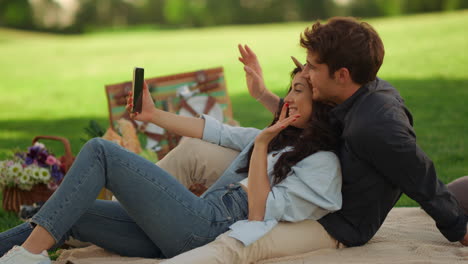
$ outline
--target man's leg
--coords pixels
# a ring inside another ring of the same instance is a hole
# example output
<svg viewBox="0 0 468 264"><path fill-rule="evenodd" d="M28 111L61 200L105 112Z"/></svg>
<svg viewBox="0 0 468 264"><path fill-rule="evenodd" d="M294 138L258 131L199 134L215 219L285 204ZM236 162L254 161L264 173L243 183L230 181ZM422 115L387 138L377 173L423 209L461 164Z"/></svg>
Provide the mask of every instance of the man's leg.
<svg viewBox="0 0 468 264"><path fill-rule="evenodd" d="M461 208L464 210L465 214L468 214L468 176L464 176L457 179L448 184L447 183L447 187L452 194L454 195L458 202Z"/></svg>
<svg viewBox="0 0 468 264"><path fill-rule="evenodd" d="M296 223L280 223L264 237L247 247L235 239L228 236L228 232L221 235L214 241L206 245L187 252L168 260L166 263L254 263L259 260L294 255L324 248L336 248L340 246L337 241L330 236L317 221L307 221ZM238 152L228 149L197 139L188 138L183 141L159 162L157 164L175 177L184 185L188 187L194 183L201 182L206 179L208 188L219 177L237 155Z"/></svg>
<svg viewBox="0 0 468 264"><path fill-rule="evenodd" d="M184 138L177 147L172 150L161 160L156 164L160 167L172 175L181 183L188 188L195 183L203 184L207 187L211 186L222 174L240 152L234 150L216 145L199 139L191 138Z"/></svg>
<svg viewBox="0 0 468 264"><path fill-rule="evenodd" d="M234 263L255 263L261 260L290 256L301 254L316 250L327 248L340 248L344 246L339 243L327 233L321 225L317 221L309 220L295 223L281 222L262 238L247 247L237 240L228 236L229 232L222 234L214 241L206 245L184 253L164 262L169 264L195 263L194 264L204 263L209 264Z"/></svg>

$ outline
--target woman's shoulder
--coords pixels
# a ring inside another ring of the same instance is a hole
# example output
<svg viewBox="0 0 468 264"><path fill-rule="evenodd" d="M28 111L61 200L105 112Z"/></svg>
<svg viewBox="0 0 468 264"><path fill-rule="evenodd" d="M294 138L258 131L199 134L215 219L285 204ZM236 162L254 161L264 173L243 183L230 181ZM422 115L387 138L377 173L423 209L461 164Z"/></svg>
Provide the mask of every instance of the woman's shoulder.
<svg viewBox="0 0 468 264"><path fill-rule="evenodd" d="M334 152L330 151L318 151L308 156L299 162L298 163L297 165L307 164L311 163L313 164L317 163L328 164L339 164L339 159L337 155Z"/></svg>

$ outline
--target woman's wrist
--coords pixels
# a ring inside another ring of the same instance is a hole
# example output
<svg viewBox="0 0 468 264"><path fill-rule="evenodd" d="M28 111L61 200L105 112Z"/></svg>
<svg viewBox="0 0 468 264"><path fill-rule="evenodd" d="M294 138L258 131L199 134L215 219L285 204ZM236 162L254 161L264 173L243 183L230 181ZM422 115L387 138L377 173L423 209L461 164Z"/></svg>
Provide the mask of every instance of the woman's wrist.
<svg viewBox="0 0 468 264"><path fill-rule="evenodd" d="M146 121L157 125L158 122L160 117L161 117L161 114L157 112L160 111L164 112L165 111L155 108L154 108L151 113L150 115L150 119Z"/></svg>
<svg viewBox="0 0 468 264"><path fill-rule="evenodd" d="M260 148L258 149L262 148L266 149L268 148L269 140L266 139L260 136L261 137L257 137L255 141L255 147Z"/></svg>
<svg viewBox="0 0 468 264"><path fill-rule="evenodd" d="M260 101L264 96L266 93L266 89L264 86L263 90L259 96L257 96L256 101Z"/></svg>

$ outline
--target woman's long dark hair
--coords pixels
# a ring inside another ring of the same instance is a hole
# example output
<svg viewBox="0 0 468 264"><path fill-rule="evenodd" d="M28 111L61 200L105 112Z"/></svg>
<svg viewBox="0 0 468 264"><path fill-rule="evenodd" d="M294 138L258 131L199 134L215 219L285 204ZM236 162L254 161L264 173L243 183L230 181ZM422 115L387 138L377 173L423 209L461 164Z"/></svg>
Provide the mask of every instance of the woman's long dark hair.
<svg viewBox="0 0 468 264"><path fill-rule="evenodd" d="M308 156L319 151L330 151L335 152L338 144L338 138L335 131L332 126L329 119L329 112L332 106L316 101L312 101L312 114L306 127L302 129L290 126L281 131L268 145L268 152L280 150L288 146L292 146L293 150L283 153L275 164L273 172L274 176L273 184L277 184L286 178L290 171L292 166ZM249 171L250 161L254 146L249 149L247 167L240 168L235 172L239 173L244 173ZM270 126L277 122L284 102L281 102ZM291 79L293 79L296 73L300 72L301 68L295 68L291 74ZM292 88L290 84L288 94Z"/></svg>

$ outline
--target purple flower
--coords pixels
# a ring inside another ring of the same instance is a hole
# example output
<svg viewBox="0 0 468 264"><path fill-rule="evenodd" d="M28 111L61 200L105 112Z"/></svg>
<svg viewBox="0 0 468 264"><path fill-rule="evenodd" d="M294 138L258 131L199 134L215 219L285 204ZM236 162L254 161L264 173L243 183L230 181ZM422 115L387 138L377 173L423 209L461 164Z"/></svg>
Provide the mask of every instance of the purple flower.
<svg viewBox="0 0 468 264"><path fill-rule="evenodd" d="M62 172L61 171L60 166L56 165L52 165L51 170L51 175L55 182L60 182L63 178L64 176Z"/></svg>
<svg viewBox="0 0 468 264"><path fill-rule="evenodd" d="M33 146L28 148L28 152L27 155L32 158L35 158L36 157L38 153L41 149L39 146Z"/></svg>
<svg viewBox="0 0 468 264"><path fill-rule="evenodd" d="M28 148L28 151L27 156L30 157L34 159L39 159L39 158L44 156L48 156L48 153L46 149L38 145L34 145L34 146Z"/></svg>
<svg viewBox="0 0 468 264"><path fill-rule="evenodd" d="M30 165L34 163L34 159L28 156L27 158L26 156L25 163L28 165Z"/></svg>
<svg viewBox="0 0 468 264"><path fill-rule="evenodd" d="M21 159L25 160L26 156L26 153L22 152L19 152L15 153L15 156Z"/></svg>
<svg viewBox="0 0 468 264"><path fill-rule="evenodd" d="M47 152L39 152L36 159L38 163L39 166L42 167L48 167L47 163L46 163L48 155Z"/></svg>

